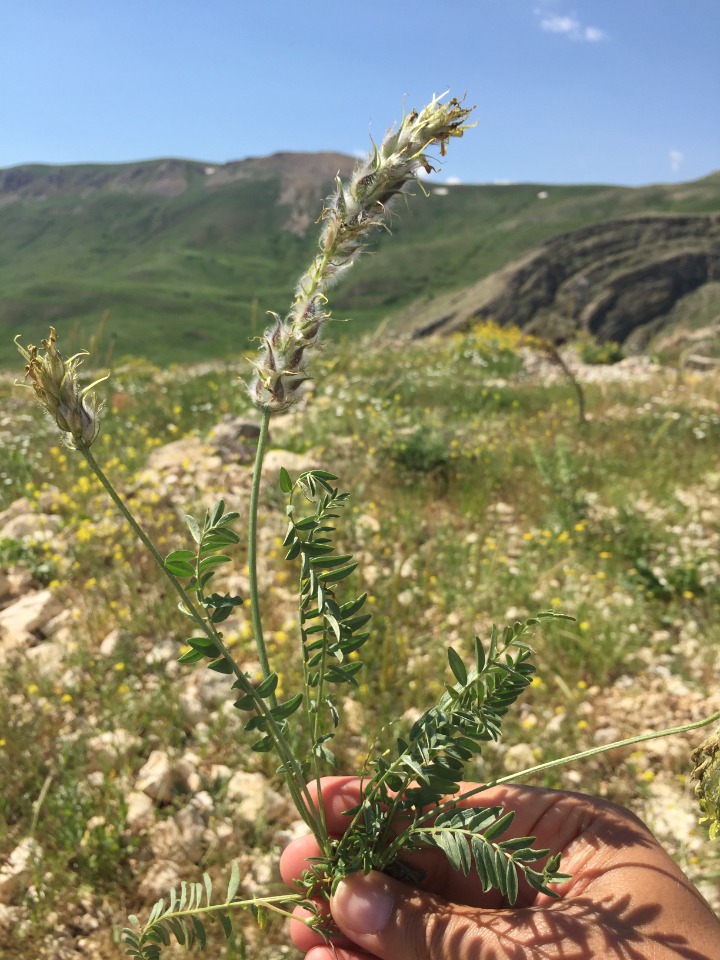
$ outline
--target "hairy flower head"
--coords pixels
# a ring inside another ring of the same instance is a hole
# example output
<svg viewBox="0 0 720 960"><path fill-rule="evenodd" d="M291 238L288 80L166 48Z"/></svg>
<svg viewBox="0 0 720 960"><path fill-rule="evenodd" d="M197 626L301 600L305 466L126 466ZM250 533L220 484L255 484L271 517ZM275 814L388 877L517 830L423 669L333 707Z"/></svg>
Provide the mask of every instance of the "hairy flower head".
<svg viewBox="0 0 720 960"><path fill-rule="evenodd" d="M66 360L56 348L57 336L55 329L51 326L49 337L40 343L44 354L40 356L38 347L29 344L26 348L18 343L20 334L14 339L18 349L26 361L24 385L32 388L38 401L55 421L70 445L76 447L81 444L89 447L99 434L99 416L101 409L90 390L106 377L101 378L85 388L81 388L78 380L77 369L88 352L83 351Z"/></svg>
<svg viewBox="0 0 720 960"><path fill-rule="evenodd" d="M277 412L289 409L299 398L299 388L309 377L308 357L318 345L323 325L331 317L326 308L328 289L352 264L362 250L369 234L377 227L388 227L393 200L415 181L420 169L430 172L434 169L428 151L438 146L443 157L450 137L460 137L470 126L464 122L472 111L455 98L443 102L443 97L435 97L420 113L414 110L404 116L398 127L389 130L383 140L355 170L348 184L337 180L336 192L327 202L322 214L323 225L319 242L320 251L298 283L293 305L284 320L274 314L275 323L264 335L259 357L254 363L256 375L250 387L250 395L257 406Z"/></svg>
<svg viewBox="0 0 720 960"><path fill-rule="evenodd" d="M698 781L695 788L704 816L700 821L709 825L709 834L711 839L720 836L720 728L703 742L691 755L695 765L691 776Z"/></svg>

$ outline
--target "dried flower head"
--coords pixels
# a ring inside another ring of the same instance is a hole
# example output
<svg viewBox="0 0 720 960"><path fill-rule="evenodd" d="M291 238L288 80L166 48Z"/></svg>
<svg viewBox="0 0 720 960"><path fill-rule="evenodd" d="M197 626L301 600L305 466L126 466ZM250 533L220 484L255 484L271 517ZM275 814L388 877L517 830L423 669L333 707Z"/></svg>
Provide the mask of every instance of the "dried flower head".
<svg viewBox="0 0 720 960"><path fill-rule="evenodd" d="M720 835L720 728L715 733L702 742L692 755L695 766L692 772L692 777L698 781L695 788L704 816L700 821L709 825L709 833L711 840Z"/></svg>
<svg viewBox="0 0 720 960"><path fill-rule="evenodd" d="M18 343L20 336L15 337L15 343L26 361L24 385L34 390L37 399L55 421L70 445L77 447L81 445L88 447L93 443L99 432L99 417L102 407L90 391L107 377L101 378L83 389L78 382L77 369L82 362L81 358L88 355L87 351L82 351L65 360L56 348L57 334L52 326L49 337L40 343L45 355L39 355L39 348L29 344L26 349Z"/></svg>
<svg viewBox="0 0 720 960"><path fill-rule="evenodd" d="M369 234L378 227L387 227L391 214L392 201L415 180L420 169L430 172L434 169L427 151L437 145L443 157L450 137L459 137L472 126L464 123L473 108L465 108L456 97L443 103L442 97L435 97L421 112L412 111L403 118L398 128L389 130L384 139L356 169L349 182L344 185L338 178L336 192L328 201L322 215L323 227L319 242L320 252L298 283L294 303L284 320L274 313L275 323L263 336L259 359L254 362L256 375L250 387L251 397L257 406L276 412L286 410L298 401L300 385L309 378L308 354L318 346L323 325L330 317L326 309L328 289L360 254Z"/></svg>

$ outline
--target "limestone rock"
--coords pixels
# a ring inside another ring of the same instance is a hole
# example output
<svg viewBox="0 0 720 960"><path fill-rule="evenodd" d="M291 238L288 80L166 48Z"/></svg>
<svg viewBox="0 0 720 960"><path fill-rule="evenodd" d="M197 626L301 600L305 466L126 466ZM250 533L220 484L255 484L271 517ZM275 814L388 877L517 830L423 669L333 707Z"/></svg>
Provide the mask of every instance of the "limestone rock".
<svg viewBox="0 0 720 960"><path fill-rule="evenodd" d="M10 906L0 902L0 949L7 944L9 946L11 936L19 923L22 915L22 908Z"/></svg>
<svg viewBox="0 0 720 960"><path fill-rule="evenodd" d="M49 589L30 592L0 611L0 659L14 648L33 646L43 634L43 627L60 611L60 604Z"/></svg>
<svg viewBox="0 0 720 960"><path fill-rule="evenodd" d="M31 539L39 542L50 539L56 534L62 523L61 517L54 515L39 514L32 512L17 515L0 526L0 540L7 539L18 540Z"/></svg>
<svg viewBox="0 0 720 960"><path fill-rule="evenodd" d="M260 426L258 422L241 417L230 417L225 418L211 430L208 436L208 441L225 464L231 462L245 464L251 464L254 460L257 438L260 432Z"/></svg>
<svg viewBox="0 0 720 960"><path fill-rule="evenodd" d="M152 827L155 819L155 805L153 801L147 794L137 791L131 791L125 799L127 804L126 821L127 831L132 835L136 835Z"/></svg>
<svg viewBox="0 0 720 960"><path fill-rule="evenodd" d="M36 586L30 571L23 567L16 567L3 572L0 576L0 600L5 601L10 598L23 596L30 591Z"/></svg>
<svg viewBox="0 0 720 960"><path fill-rule="evenodd" d="M159 860L151 864L138 887L138 896L146 904L151 905L161 897L166 897L172 887L179 887L182 877L182 871L178 863L172 860Z"/></svg>
<svg viewBox="0 0 720 960"><path fill-rule="evenodd" d="M174 772L177 779L180 783L189 793L194 794L201 790L202 784L202 780L198 771L199 757L193 753L187 752L174 764Z"/></svg>
<svg viewBox="0 0 720 960"><path fill-rule="evenodd" d="M284 450L269 450L265 455L263 466L263 478L270 485L277 487L280 468L284 467L294 480L301 473L320 466L316 458L307 454L299 454Z"/></svg>
<svg viewBox="0 0 720 960"><path fill-rule="evenodd" d="M168 754L160 750L153 750L139 773L135 785L136 790L144 793L158 802L166 802L171 798L174 781L174 776L171 762Z"/></svg>
<svg viewBox="0 0 720 960"><path fill-rule="evenodd" d="M523 743L519 743L508 748L503 759L503 763L506 770L510 772L517 772L530 767L534 766L537 762L536 758L530 745Z"/></svg>
<svg viewBox="0 0 720 960"><path fill-rule="evenodd" d="M96 771L115 768L126 760L128 756L140 750L142 746L142 742L139 736L121 728L116 729L99 734L89 739L87 744L88 764L90 769Z"/></svg>
<svg viewBox="0 0 720 960"><path fill-rule="evenodd" d="M32 880L33 865L39 861L42 856L42 850L34 839L26 836L13 850L5 863L0 866L0 904L11 904L23 890L27 889Z"/></svg>
<svg viewBox="0 0 720 960"><path fill-rule="evenodd" d="M277 792L272 789L264 776L259 773L239 771L233 775L228 783L226 796L229 803L232 807L235 819L246 824L253 824L259 821L264 822L269 822L279 817L286 807L286 802Z"/></svg>
<svg viewBox="0 0 720 960"><path fill-rule="evenodd" d="M182 840L180 830L173 817L155 823L149 832L149 842L155 860L173 860L179 863L188 861L182 854Z"/></svg>

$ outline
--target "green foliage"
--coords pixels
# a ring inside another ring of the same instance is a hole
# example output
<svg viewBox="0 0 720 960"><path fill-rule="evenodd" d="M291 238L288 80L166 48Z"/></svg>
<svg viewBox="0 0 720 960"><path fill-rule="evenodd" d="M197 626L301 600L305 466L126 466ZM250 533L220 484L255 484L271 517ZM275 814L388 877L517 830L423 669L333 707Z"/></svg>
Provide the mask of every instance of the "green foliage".
<svg viewBox="0 0 720 960"><path fill-rule="evenodd" d="M134 960L159 960L162 946L169 946L173 937L179 944L188 948L195 946L205 949L208 941L207 923L218 924L226 940L232 944L235 936L232 914L238 910L251 912L262 928L269 911L287 916L287 905L293 907L301 904L313 912L314 904L302 902L297 896L242 899L236 897L241 877L237 861L233 861L230 878L224 900L219 903L214 903L212 880L206 872L203 876L203 882L182 882L179 893L174 888L169 892L167 906L164 898L157 901L143 926L135 915L128 917L132 926L122 930L121 941L127 948L124 954Z"/></svg>
<svg viewBox="0 0 720 960"><path fill-rule="evenodd" d="M583 363L598 365L610 365L621 361L625 355L620 344L614 341L609 341L599 342L593 339L582 339L579 343L579 355Z"/></svg>
<svg viewBox="0 0 720 960"><path fill-rule="evenodd" d="M322 715L329 714L334 728L339 724L336 696L328 691L328 685L357 685L356 677L363 665L361 660L353 658L369 638L369 633L362 631L372 617L361 612L368 594L340 603L336 595L337 585L349 578L358 566L350 554L336 554L332 538L339 509L348 501L348 494L331 485L338 477L326 471L313 470L302 473L294 483L283 468L280 475L280 487L288 497L288 528L283 544L287 549L286 560L300 560L299 609L307 716L312 733L308 757L319 775L318 760L336 766L335 757L328 745L335 735L322 725ZM297 520L293 495L297 489L314 508L313 512Z"/></svg>
<svg viewBox="0 0 720 960"><path fill-rule="evenodd" d="M578 467L576 455L566 436L561 435L556 437L551 450L544 450L537 444L533 444L532 453L538 473L546 488L546 494L561 526L566 529L571 527L585 516L587 505L586 495L582 485L582 477Z"/></svg>
<svg viewBox="0 0 720 960"><path fill-rule="evenodd" d="M20 565L26 568L38 582L45 585L55 578L57 570L56 564L52 562L38 544L22 539L5 538L0 540L0 568L7 568Z"/></svg>
<svg viewBox="0 0 720 960"><path fill-rule="evenodd" d="M206 513L202 529L192 516L186 514L185 521L197 546L196 550L179 549L172 552L165 558L164 568L172 577L187 580L186 589L194 593L200 608L204 611L203 619L208 631L205 636L192 636L185 641L192 649L178 658L181 663L193 663L205 659L210 659L209 668L222 673L232 673L232 667L221 644L223 635L215 629L215 625L225 620L244 602L240 596L221 595L216 593L207 594L206 589L220 568L232 559L221 551L238 543L239 537L232 527L239 517L236 512L225 513L225 502L221 499ZM188 617L195 620L194 611L181 601L180 609Z"/></svg>
<svg viewBox="0 0 720 960"><path fill-rule="evenodd" d="M536 889L554 896L550 885L569 878L559 872L559 856L549 858L540 873L529 866L547 856L549 850L533 848L533 836L495 842L509 827L515 814L496 806L462 809L457 806L463 795L456 796L468 762L483 749L485 743L499 740L503 717L528 686L535 670L530 661L532 651L524 638L537 624L570 618L550 611L505 628L501 635L494 626L486 650L476 636L474 643L475 664L469 669L455 649L448 649L448 660L455 682L447 685L445 694L414 723L406 737L397 738L394 760L382 754L369 765L376 771L364 786L361 804L347 812L350 822L344 836L334 843L331 855L318 859L303 879L307 896L328 895L343 877L358 871L380 870L417 881L417 873L406 861L407 854L429 845L443 850L452 867L467 874L473 865L485 891L497 888L510 903L516 902L519 873ZM481 795L485 786L472 791Z"/></svg>
<svg viewBox="0 0 720 960"><path fill-rule="evenodd" d="M445 471L450 463L451 456L447 436L439 431L417 427L405 437L397 438L389 450L390 455L397 464L410 472L422 474Z"/></svg>

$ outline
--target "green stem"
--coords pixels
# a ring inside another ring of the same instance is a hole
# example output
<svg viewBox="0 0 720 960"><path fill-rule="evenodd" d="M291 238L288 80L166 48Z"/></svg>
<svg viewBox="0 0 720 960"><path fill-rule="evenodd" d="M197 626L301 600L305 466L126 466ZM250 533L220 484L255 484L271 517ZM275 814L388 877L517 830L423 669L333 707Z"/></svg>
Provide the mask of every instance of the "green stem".
<svg viewBox="0 0 720 960"><path fill-rule="evenodd" d="M248 561L251 619L259 661L264 679L271 673L266 644L264 640L260 607L257 568L258 512L263 461L269 434L270 409L266 407L262 409L260 429L257 443L250 498L248 528ZM321 843L326 834L322 827L322 813L318 813L313 803L300 765L291 748L287 745L270 712L265 710L283 765L285 779L299 813ZM271 708L277 706L277 699L274 693L268 698Z"/></svg>
<svg viewBox="0 0 720 960"><path fill-rule="evenodd" d="M720 719L720 710L700 721L639 735L609 744L596 747L565 757L539 764L514 774L503 777L489 783L484 789L495 786L501 785L547 770L570 763L581 760L615 749L631 746L639 743L700 729ZM463 799L468 795L463 794Z"/></svg>
<svg viewBox="0 0 720 960"><path fill-rule="evenodd" d="M251 607L251 618L260 665L264 678L271 674L267 650L264 640L260 611L257 569L257 536L259 496L263 461L269 433L270 408L262 409L262 417L256 451L256 456L253 474L249 510L248 541L248 554L249 584ZM273 694L271 705L275 706L277 702Z"/></svg>
<svg viewBox="0 0 720 960"><path fill-rule="evenodd" d="M255 897L244 900L232 900L226 903L208 905L173 911L162 915L156 920L144 927L141 934L145 938L154 927L163 925L170 918L184 918L200 914L209 915L234 909L249 909L253 907L259 907L264 908L289 918L294 916L289 910L283 909L283 904L296 906L307 902L307 898L301 894L289 894L264 897ZM305 920L306 924L311 918Z"/></svg>
<svg viewBox="0 0 720 960"><path fill-rule="evenodd" d="M166 567L163 559L150 539L119 495L91 452L89 447L80 440L76 440L77 447L104 488L133 531L151 555L181 600L188 613L204 631L207 635L212 636L204 619L179 581Z"/></svg>

